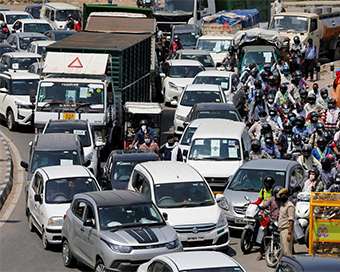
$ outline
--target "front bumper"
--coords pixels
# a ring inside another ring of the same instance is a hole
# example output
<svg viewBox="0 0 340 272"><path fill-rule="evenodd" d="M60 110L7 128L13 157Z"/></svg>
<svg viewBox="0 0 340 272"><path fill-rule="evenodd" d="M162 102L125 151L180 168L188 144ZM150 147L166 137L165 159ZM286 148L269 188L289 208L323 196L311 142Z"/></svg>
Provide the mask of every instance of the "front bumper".
<svg viewBox="0 0 340 272"><path fill-rule="evenodd" d="M174 122L174 133L177 134L183 134L184 128L184 121L182 121L176 118L176 114L175 113Z"/></svg>
<svg viewBox="0 0 340 272"><path fill-rule="evenodd" d="M51 227L45 228L46 236L47 234L47 239L50 244L61 244L62 240L61 241L62 226L58 226L60 227Z"/></svg>
<svg viewBox="0 0 340 272"><path fill-rule="evenodd" d="M176 100L178 100L182 93L184 89L184 87L178 87L177 85L177 90L173 89L168 86L167 87L165 91L165 102L170 102Z"/></svg>
<svg viewBox="0 0 340 272"><path fill-rule="evenodd" d="M24 125L26 126L31 125L32 115L32 110L30 109L17 109L16 119L15 121L20 125Z"/></svg>

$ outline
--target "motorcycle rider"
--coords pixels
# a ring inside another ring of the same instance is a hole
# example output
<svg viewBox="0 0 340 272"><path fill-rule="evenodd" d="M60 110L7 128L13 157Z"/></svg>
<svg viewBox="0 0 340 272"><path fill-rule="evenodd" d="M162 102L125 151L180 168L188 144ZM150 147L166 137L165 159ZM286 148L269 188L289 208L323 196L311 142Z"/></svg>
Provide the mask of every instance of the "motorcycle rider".
<svg viewBox="0 0 340 272"><path fill-rule="evenodd" d="M307 103L308 91L304 88L300 88L299 91L301 102L305 105Z"/></svg>
<svg viewBox="0 0 340 272"><path fill-rule="evenodd" d="M336 107L336 100L333 98L329 99L327 106L329 107L322 113L321 121L325 124L325 128L334 132L340 120L340 109Z"/></svg>
<svg viewBox="0 0 340 272"><path fill-rule="evenodd" d="M285 103L288 103L295 104L295 100L294 99L291 95L287 90L288 88L286 84L281 84L280 87L279 91L276 94L275 99L275 103L280 106Z"/></svg>
<svg viewBox="0 0 340 272"><path fill-rule="evenodd" d="M293 134L292 130L293 126L292 126L291 122L288 121L283 124L283 130L278 139L278 142L280 142L282 146L282 149L287 151L290 147L291 146L291 142Z"/></svg>
<svg viewBox="0 0 340 272"><path fill-rule="evenodd" d="M174 39L171 43L169 49L169 53L172 54L176 52L178 50L179 50L183 49L183 46L178 35L176 35L175 34Z"/></svg>
<svg viewBox="0 0 340 272"><path fill-rule="evenodd" d="M290 83L288 85L288 91L292 96L296 102L298 102L300 101L300 97L299 92L298 85L301 78L300 77L295 75L295 73L292 74L292 79Z"/></svg>
<svg viewBox="0 0 340 272"><path fill-rule="evenodd" d="M291 43L290 48L290 56L291 56L295 55L298 68L300 69L298 70L302 70L301 62L303 58L303 54L304 54L306 49L305 45L301 42L299 36L295 36L293 39L293 43Z"/></svg>
<svg viewBox="0 0 340 272"><path fill-rule="evenodd" d="M263 150L261 150L261 144L259 140L253 140L251 143L251 151L249 153L249 160L267 159L271 159L270 155L266 152Z"/></svg>
<svg viewBox="0 0 340 272"><path fill-rule="evenodd" d="M305 192L322 192L324 189L323 181L319 180L320 173L319 170L315 167L314 167L310 169L308 173L309 175L309 179L305 181L304 186L302 191Z"/></svg>
<svg viewBox="0 0 340 272"><path fill-rule="evenodd" d="M317 100L317 99L316 95L313 93L309 93L307 99L307 103L305 104L305 108L308 114L313 111L319 112L323 110L324 110L323 106L315 100Z"/></svg>
<svg viewBox="0 0 340 272"><path fill-rule="evenodd" d="M279 151L276 145L274 144L273 139L273 135L270 133L269 133L264 136L265 143L261 145L261 149L265 151L273 158L280 158L281 153Z"/></svg>
<svg viewBox="0 0 340 272"><path fill-rule="evenodd" d="M317 145L317 139L322 136L323 136L324 130L325 132L325 127L323 123L319 122L316 124L316 128L315 131L311 134L309 142L309 145L313 148L315 148Z"/></svg>
<svg viewBox="0 0 340 272"><path fill-rule="evenodd" d="M296 124L293 128L293 130L292 130L294 134L298 134L302 137L308 138L311 134L312 133L310 127L309 129L305 122L305 118L301 116L297 116L296 119Z"/></svg>
<svg viewBox="0 0 340 272"><path fill-rule="evenodd" d="M250 121L258 121L259 119L259 113L263 111L265 111L267 116L268 112L268 109L266 104L264 100L263 99L263 95L261 91L260 90L256 90L255 93L255 99L254 103L252 103L250 110L248 114L248 117Z"/></svg>
<svg viewBox="0 0 340 272"><path fill-rule="evenodd" d="M278 87L278 83L274 75L270 75L272 76L269 76L267 83L267 87L266 85L264 92L268 99L268 95L272 94L275 98L275 96L277 92Z"/></svg>
<svg viewBox="0 0 340 272"><path fill-rule="evenodd" d="M297 114L295 115L297 116L301 116L305 118L307 117L307 113L302 102L301 101L297 103L296 103L295 107L296 106L295 110L293 110L293 113Z"/></svg>
<svg viewBox="0 0 340 272"><path fill-rule="evenodd" d="M250 103L252 103L255 97L255 95L256 91L260 91L261 95L263 94L263 88L262 81L258 80L255 80L254 83L254 85L250 86L249 88L248 101L249 99Z"/></svg>
<svg viewBox="0 0 340 272"><path fill-rule="evenodd" d="M302 149L302 155L298 157L297 161L303 168L306 172L313 167L321 168L321 164L313 155L312 157L312 152L313 148L309 145L305 145Z"/></svg>
<svg viewBox="0 0 340 272"><path fill-rule="evenodd" d="M332 166L332 162L330 158L326 157L327 158L323 158L321 161L322 168L320 172L320 180L322 181L325 190L328 190L332 184L334 184L336 178L337 170Z"/></svg>
<svg viewBox="0 0 340 272"><path fill-rule="evenodd" d="M267 107L270 108L276 108L280 115L281 116L285 116L285 114L281 108L275 103L275 94L271 93L270 92L267 96Z"/></svg>
<svg viewBox="0 0 340 272"><path fill-rule="evenodd" d="M313 133L316 129L316 125L318 122L318 118L319 116L317 112L313 111L311 113L310 111L309 117L309 121L306 122L307 125L311 130Z"/></svg>
<svg viewBox="0 0 340 272"><path fill-rule="evenodd" d="M237 54L235 49L234 46L230 45L227 52L225 57L224 58L221 63L221 65L224 65L229 64L233 69L231 70L234 70L234 66L235 68L237 65Z"/></svg>
<svg viewBox="0 0 340 272"><path fill-rule="evenodd" d="M317 147L312 150L312 154L318 161L322 161L320 160L325 157L329 154L333 154L331 149L328 147L327 146L327 142L326 140L323 136L317 139Z"/></svg>
<svg viewBox="0 0 340 272"><path fill-rule="evenodd" d="M332 150L333 154L339 155L339 151L334 141L333 140L333 135L331 131L327 130L325 130L323 134L323 136L326 140L327 144L327 148L328 147Z"/></svg>
<svg viewBox="0 0 340 272"><path fill-rule="evenodd" d="M295 160L300 156L302 152L302 147L303 149L304 145L302 142L302 139L300 135L298 134L294 134L292 137L291 144L288 149L287 152L288 155L291 155L294 160Z"/></svg>
<svg viewBox="0 0 340 272"><path fill-rule="evenodd" d="M313 83L312 90L310 90L308 94L315 94L317 99L321 96L319 88L319 85L317 83Z"/></svg>
<svg viewBox="0 0 340 272"><path fill-rule="evenodd" d="M283 130L283 126L281 118L278 115L278 111L276 107L271 107L269 110L269 117L268 122L273 125L276 129L277 131L282 130Z"/></svg>
<svg viewBox="0 0 340 272"><path fill-rule="evenodd" d="M340 191L340 173L339 171L336 175L335 179L334 184L333 184L328 188L327 192L334 192L339 193Z"/></svg>
<svg viewBox="0 0 340 272"><path fill-rule="evenodd" d="M320 96L317 100L317 102L319 102L326 110L328 107L328 103L330 99L328 95L328 90L326 88L322 88L320 91Z"/></svg>
<svg viewBox="0 0 340 272"><path fill-rule="evenodd" d="M258 139L259 141L259 137L261 134L262 127L266 124L268 124L267 115L267 114L265 111L261 111L259 114L259 121L255 122L250 128L248 132L251 139Z"/></svg>
<svg viewBox="0 0 340 272"><path fill-rule="evenodd" d="M150 135L151 139L151 141L155 141L156 133L154 129L150 127L147 120L144 119L139 122L139 124L140 128L136 134L134 139L130 146L132 149L137 142L138 147L142 144L144 143L144 135L148 133Z"/></svg>
<svg viewBox="0 0 340 272"><path fill-rule="evenodd" d="M252 69L256 67L256 64L254 63L250 63L248 67L247 66L243 72L240 77L240 80L244 85L250 75L250 73L252 70Z"/></svg>
<svg viewBox="0 0 340 272"><path fill-rule="evenodd" d="M290 69L288 65L285 65L282 70L281 80L281 84L287 84L287 85L291 82L292 78L290 73Z"/></svg>

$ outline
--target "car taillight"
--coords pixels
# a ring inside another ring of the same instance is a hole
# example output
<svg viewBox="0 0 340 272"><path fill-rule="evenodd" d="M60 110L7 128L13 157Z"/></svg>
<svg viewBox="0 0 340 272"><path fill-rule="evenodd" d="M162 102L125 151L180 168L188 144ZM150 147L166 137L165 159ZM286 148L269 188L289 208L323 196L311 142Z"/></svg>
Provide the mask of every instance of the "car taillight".
<svg viewBox="0 0 340 272"><path fill-rule="evenodd" d="M66 214L64 214L63 219L64 221L66 218Z"/></svg>
<svg viewBox="0 0 340 272"><path fill-rule="evenodd" d="M261 218L260 223L263 228L267 228L269 221L270 223L270 218L268 217L264 217L266 218Z"/></svg>

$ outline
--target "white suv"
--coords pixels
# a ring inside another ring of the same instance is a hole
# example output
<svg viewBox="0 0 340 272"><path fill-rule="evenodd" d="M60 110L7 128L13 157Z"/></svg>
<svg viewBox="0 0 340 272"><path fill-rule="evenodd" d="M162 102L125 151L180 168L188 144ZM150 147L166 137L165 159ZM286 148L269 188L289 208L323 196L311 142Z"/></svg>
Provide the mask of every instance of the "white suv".
<svg viewBox="0 0 340 272"><path fill-rule="evenodd" d="M8 129L13 131L17 125L25 125L27 126L31 124L32 110L33 105L30 101L30 93L36 93L38 83L39 79L39 76L35 74L18 72L5 72L0 74L0 114L1 118L7 121Z"/></svg>

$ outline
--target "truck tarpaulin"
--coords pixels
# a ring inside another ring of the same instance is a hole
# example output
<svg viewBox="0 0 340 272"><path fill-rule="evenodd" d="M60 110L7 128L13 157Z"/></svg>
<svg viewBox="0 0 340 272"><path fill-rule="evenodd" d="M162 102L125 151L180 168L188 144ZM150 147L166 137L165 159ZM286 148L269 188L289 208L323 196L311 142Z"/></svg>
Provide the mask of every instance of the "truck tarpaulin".
<svg viewBox="0 0 340 272"><path fill-rule="evenodd" d="M274 45L278 48L280 49L281 48L283 44L283 40L279 33L276 31L266 30L259 28L256 28L252 29L240 31L236 34L235 39L235 45L238 47L245 45L257 44L262 45Z"/></svg>

